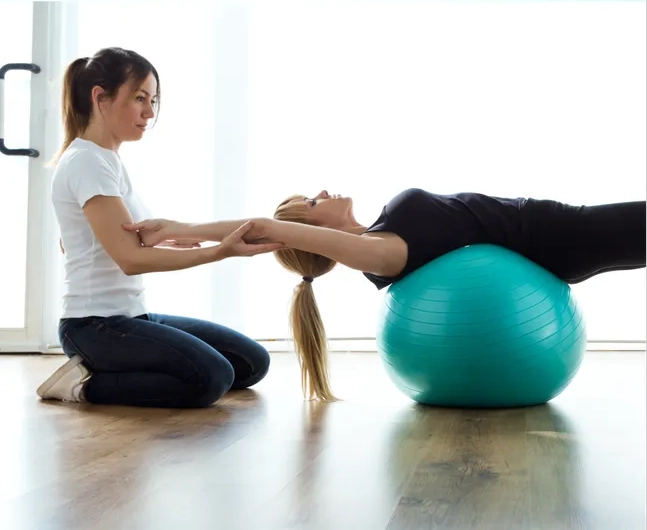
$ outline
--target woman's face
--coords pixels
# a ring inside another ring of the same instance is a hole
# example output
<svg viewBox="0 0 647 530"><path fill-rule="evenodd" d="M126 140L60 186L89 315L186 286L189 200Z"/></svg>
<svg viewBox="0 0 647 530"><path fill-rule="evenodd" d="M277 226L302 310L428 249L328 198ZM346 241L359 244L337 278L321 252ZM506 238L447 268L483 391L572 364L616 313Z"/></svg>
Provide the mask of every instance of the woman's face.
<svg viewBox="0 0 647 530"><path fill-rule="evenodd" d="M352 218L352 199L349 197L344 197L340 195L330 195L327 191L323 190L318 194L311 198L304 198L309 219L316 225L331 228L343 228Z"/></svg>
<svg viewBox="0 0 647 530"><path fill-rule="evenodd" d="M111 135L120 141L134 141L142 139L150 121L154 118L157 105L157 81L152 73L141 83L130 81L124 83L119 89L113 100L98 101L99 110L105 124L109 128Z"/></svg>

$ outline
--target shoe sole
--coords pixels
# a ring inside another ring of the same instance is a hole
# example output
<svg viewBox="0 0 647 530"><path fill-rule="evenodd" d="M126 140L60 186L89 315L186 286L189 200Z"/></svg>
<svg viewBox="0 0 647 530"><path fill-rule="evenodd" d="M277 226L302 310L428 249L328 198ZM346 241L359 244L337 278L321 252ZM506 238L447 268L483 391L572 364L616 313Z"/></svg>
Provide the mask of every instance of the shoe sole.
<svg viewBox="0 0 647 530"><path fill-rule="evenodd" d="M42 397L69 371L82 363L82 358L78 355L67 361L61 366L37 388L37 393L41 399L47 399Z"/></svg>

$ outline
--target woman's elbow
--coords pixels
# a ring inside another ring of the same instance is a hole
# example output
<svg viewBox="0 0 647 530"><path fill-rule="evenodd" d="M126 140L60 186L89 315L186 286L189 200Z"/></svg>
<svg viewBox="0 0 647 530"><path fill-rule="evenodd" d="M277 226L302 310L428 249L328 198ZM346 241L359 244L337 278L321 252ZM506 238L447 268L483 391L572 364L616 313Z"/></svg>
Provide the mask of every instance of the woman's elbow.
<svg viewBox="0 0 647 530"><path fill-rule="evenodd" d="M381 245L373 257L372 262L372 270L367 272L384 277L390 277L398 275L404 266L404 263L398 249L391 248L387 245Z"/></svg>
<svg viewBox="0 0 647 530"><path fill-rule="evenodd" d="M363 272L376 275L381 276L387 267L387 255L379 249L374 249L374 251L369 253L364 254L361 258L360 267L354 267L359 269Z"/></svg>
<svg viewBox="0 0 647 530"><path fill-rule="evenodd" d="M122 267L122 273L123 271L126 276L134 276L142 274L146 272L146 271L133 267Z"/></svg>
<svg viewBox="0 0 647 530"><path fill-rule="evenodd" d="M142 268L134 264L126 262L127 263L120 263L119 266L123 273L127 276L133 276L141 274L145 271L140 270Z"/></svg>
<svg viewBox="0 0 647 530"><path fill-rule="evenodd" d="M138 259L138 256L129 256L127 257L121 257L115 260L116 263L124 274L127 276L133 276L141 274L148 272L146 265L141 259Z"/></svg>

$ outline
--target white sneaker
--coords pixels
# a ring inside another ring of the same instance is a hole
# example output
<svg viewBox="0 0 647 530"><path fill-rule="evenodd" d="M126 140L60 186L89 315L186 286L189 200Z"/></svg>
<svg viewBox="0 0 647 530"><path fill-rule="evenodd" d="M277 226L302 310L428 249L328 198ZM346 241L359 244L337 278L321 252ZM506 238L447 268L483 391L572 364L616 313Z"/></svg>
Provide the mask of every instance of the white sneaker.
<svg viewBox="0 0 647 530"><path fill-rule="evenodd" d="M83 364L81 356L75 355L59 368L44 382L37 388L37 394L43 399L57 399L62 401L79 402L85 401L83 393L83 388L86 381L90 378L91 374Z"/></svg>

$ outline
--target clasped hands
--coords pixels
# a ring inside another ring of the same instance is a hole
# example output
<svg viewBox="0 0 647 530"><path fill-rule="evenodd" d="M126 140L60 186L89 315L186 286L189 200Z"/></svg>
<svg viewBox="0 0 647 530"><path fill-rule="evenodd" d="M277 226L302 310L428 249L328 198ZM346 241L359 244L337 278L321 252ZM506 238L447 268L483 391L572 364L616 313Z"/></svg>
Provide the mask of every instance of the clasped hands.
<svg viewBox="0 0 647 530"><path fill-rule="evenodd" d="M124 224L123 228L129 231L137 232L143 247L166 247L178 249L199 248L202 241L191 237L191 225L171 220L158 218L160 219L148 219L138 223ZM270 252L284 248L284 244L270 239L267 225L268 219L259 218L248 220L221 240L219 246L231 256L250 256Z"/></svg>

